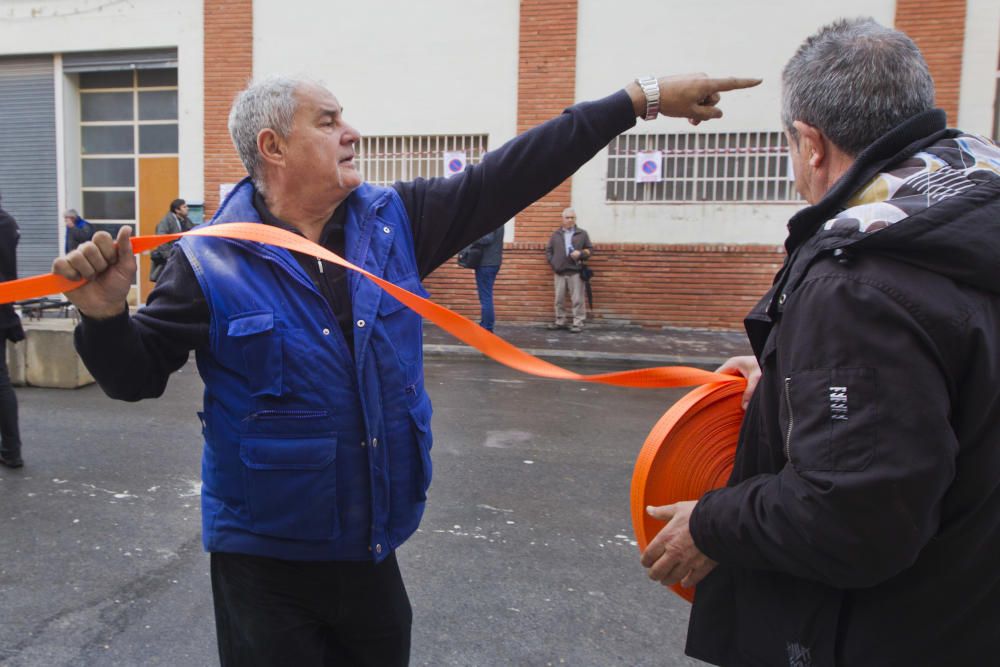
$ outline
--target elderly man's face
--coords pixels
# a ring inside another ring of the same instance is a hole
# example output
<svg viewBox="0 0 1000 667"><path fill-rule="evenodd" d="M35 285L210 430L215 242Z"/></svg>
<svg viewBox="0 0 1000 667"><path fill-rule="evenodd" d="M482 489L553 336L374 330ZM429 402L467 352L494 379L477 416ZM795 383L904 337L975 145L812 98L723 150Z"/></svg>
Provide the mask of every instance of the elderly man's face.
<svg viewBox="0 0 1000 667"><path fill-rule="evenodd" d="M574 227L576 223L576 215L574 211L570 210L563 212L562 217L562 229L570 229Z"/></svg>
<svg viewBox="0 0 1000 667"><path fill-rule="evenodd" d="M293 128L286 140L286 166L290 178L321 196L328 195L337 202L345 198L349 193L361 185L362 179L354 164L355 144L360 138L360 134L344 121L340 104L330 91L318 86L308 85L300 88L296 93L299 103L293 122Z"/></svg>

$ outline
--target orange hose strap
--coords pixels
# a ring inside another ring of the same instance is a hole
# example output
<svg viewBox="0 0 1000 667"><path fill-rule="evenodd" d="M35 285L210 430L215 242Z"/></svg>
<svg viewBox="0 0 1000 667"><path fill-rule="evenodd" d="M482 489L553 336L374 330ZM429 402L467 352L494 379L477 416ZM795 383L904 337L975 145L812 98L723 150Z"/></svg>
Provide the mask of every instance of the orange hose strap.
<svg viewBox="0 0 1000 667"><path fill-rule="evenodd" d="M644 549L663 525L646 514L645 507L699 498L704 492L724 485L731 470L742 412L739 400L746 382L743 378L689 367L659 367L586 375L568 370L527 353L455 312L395 285L353 264L302 236L269 225L237 222L198 227L186 233L135 237L131 241L134 252L141 253L183 236L209 236L263 243L310 255L360 273L401 302L448 333L503 365L539 377L638 388L663 388L702 385L679 401L660 419L645 441L635 466L631 489L632 521L640 548ZM48 274L0 283L0 304L74 290L86 283ZM690 591L674 587L683 596L691 600Z"/></svg>

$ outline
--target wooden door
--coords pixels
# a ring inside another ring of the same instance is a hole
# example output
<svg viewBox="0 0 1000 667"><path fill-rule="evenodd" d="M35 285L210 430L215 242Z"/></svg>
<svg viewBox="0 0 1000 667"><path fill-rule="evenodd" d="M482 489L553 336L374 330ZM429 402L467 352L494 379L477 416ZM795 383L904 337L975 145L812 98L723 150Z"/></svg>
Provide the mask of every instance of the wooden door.
<svg viewBox="0 0 1000 667"><path fill-rule="evenodd" d="M153 235L157 224L169 210L170 203L179 197L178 157L139 157L139 180L138 197L139 209L138 234L143 235ZM149 278L151 263L149 254L139 256L139 302L144 303L153 286Z"/></svg>

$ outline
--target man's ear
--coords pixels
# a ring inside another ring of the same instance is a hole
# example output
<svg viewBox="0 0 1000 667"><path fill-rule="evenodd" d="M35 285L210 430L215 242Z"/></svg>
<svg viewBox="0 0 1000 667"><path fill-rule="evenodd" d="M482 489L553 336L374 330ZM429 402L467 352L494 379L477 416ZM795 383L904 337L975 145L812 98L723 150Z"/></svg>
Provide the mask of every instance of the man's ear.
<svg viewBox="0 0 1000 667"><path fill-rule="evenodd" d="M820 130L814 126L800 121L794 121L793 125L799 137L798 149L800 153L812 169L818 169L823 163L827 156L826 138Z"/></svg>
<svg viewBox="0 0 1000 667"><path fill-rule="evenodd" d="M257 146L258 152L263 162L275 165L284 165L285 160L284 149L284 143L281 137L271 128L265 128L260 131L257 136Z"/></svg>

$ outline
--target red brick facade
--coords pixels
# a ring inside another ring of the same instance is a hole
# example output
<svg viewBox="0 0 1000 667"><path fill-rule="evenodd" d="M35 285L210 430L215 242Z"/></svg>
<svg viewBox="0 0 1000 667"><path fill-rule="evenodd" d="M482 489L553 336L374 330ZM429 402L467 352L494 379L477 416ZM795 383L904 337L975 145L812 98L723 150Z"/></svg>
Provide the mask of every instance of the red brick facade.
<svg viewBox="0 0 1000 667"><path fill-rule="evenodd" d="M518 133L524 132L558 114L575 101L576 60L578 13L577 0L521 0L520 9L517 124ZM562 210L571 204L571 182L565 181L549 194L516 217L516 237L519 242L546 242L553 228L557 226Z"/></svg>
<svg viewBox="0 0 1000 667"><path fill-rule="evenodd" d="M596 273L593 279L594 307L587 317L599 322L634 324L652 327L672 326L696 328L741 329L743 317L767 289L783 258L782 248L767 246L597 244L591 266ZM535 323L548 321L554 318L552 273L545 259L544 243L519 243L506 245L503 264L495 287L495 305L500 323ZM452 262L437 270L425 283L433 299L475 320L479 319L479 309L473 272Z"/></svg>
<svg viewBox="0 0 1000 667"><path fill-rule="evenodd" d="M609 322L657 326L740 329L743 316L767 288L782 259L781 249L769 246L731 246L607 244L598 239L593 265L594 310L589 317ZM252 0L205 0L205 215L210 216L218 206L219 184L236 182L246 173L232 146L226 124L231 101L252 75ZM577 0L521 0L517 124L520 133L556 115L575 101L577 18ZM496 289L496 307L499 322L536 323L553 319L553 279L543 249L552 231L558 226L561 210L571 203L571 181L567 181L516 218L516 244L508 244ZM425 283L436 300L474 319L479 315L473 271L460 269L452 262L436 271Z"/></svg>
<svg viewBox="0 0 1000 667"><path fill-rule="evenodd" d="M206 219L214 213L219 203L219 185L225 183L235 183L247 174L231 142L227 127L228 113L235 95L245 87L253 72L253 0L204 0L204 177L205 215Z"/></svg>
<svg viewBox="0 0 1000 667"><path fill-rule="evenodd" d="M966 0L936 0L930 3L923 0L897 0L894 27L908 34L922 51L935 82L936 92L936 104L947 112L949 125L957 125L967 6Z"/></svg>
<svg viewBox="0 0 1000 667"><path fill-rule="evenodd" d="M655 327L664 326L729 329L741 329L743 316L766 290L782 259L781 249L768 246L730 246L602 244L599 238L591 266L595 270L593 319ZM521 0L518 99L518 133L553 117L575 101L577 2L562 0ZM536 323L553 320L553 276L545 260L544 246L559 223L561 210L571 204L571 183L567 181L516 217L515 244L507 244L495 295L498 322ZM435 300L477 320L479 311L473 272L450 263L434 273L425 283Z"/></svg>

